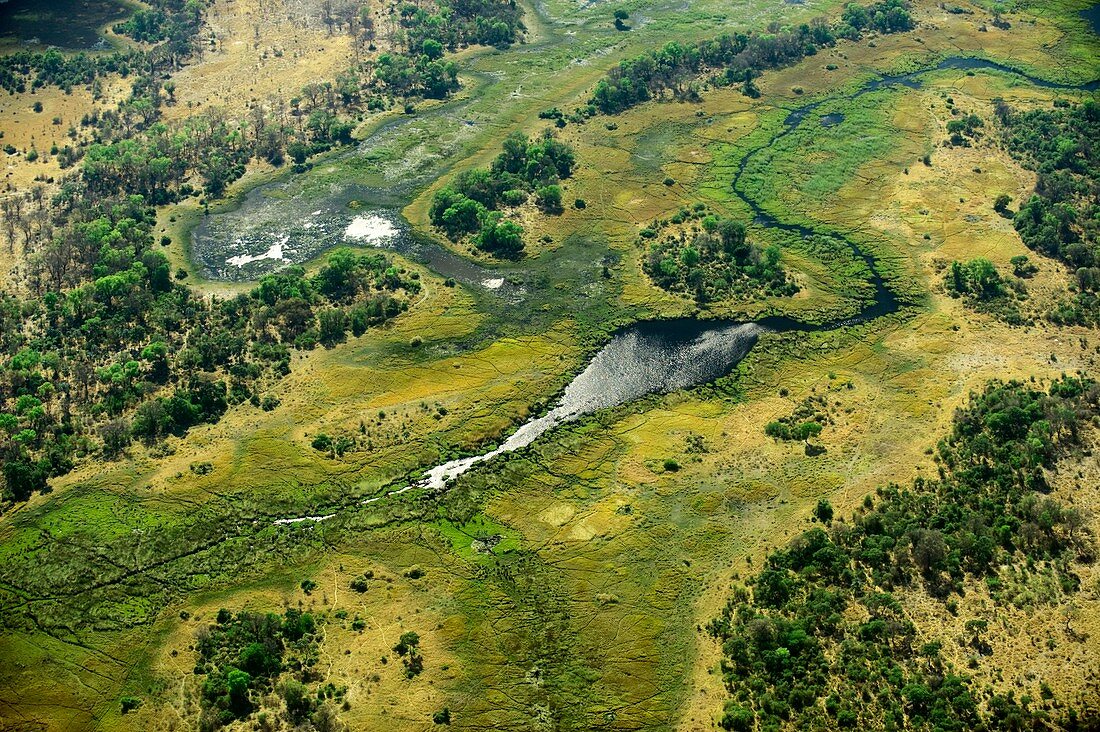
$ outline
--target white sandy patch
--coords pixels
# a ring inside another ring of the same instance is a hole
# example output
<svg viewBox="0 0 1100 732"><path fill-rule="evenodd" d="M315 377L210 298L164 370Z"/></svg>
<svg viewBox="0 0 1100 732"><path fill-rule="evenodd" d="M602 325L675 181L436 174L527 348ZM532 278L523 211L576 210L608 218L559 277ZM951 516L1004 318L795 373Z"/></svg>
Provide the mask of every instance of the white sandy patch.
<svg viewBox="0 0 1100 732"><path fill-rule="evenodd" d="M375 245L381 244L395 236L398 232L397 227L390 220L378 215L373 214L354 217L348 225L344 234L345 238L359 240Z"/></svg>
<svg viewBox="0 0 1100 732"><path fill-rule="evenodd" d="M281 241L272 245L266 252L256 255L250 255L244 254L235 256L227 259L227 263L239 267L252 262L266 259L285 260L283 252L283 248L290 237L286 237Z"/></svg>
<svg viewBox="0 0 1100 732"><path fill-rule="evenodd" d="M505 280L502 278L496 278L492 279L486 279L481 282L482 286L490 290L494 290L498 289L503 286Z"/></svg>
<svg viewBox="0 0 1100 732"><path fill-rule="evenodd" d="M334 517L336 514L326 514L328 515L307 516L295 518L276 519L273 523L277 525L288 525L306 522L320 522L328 520Z"/></svg>

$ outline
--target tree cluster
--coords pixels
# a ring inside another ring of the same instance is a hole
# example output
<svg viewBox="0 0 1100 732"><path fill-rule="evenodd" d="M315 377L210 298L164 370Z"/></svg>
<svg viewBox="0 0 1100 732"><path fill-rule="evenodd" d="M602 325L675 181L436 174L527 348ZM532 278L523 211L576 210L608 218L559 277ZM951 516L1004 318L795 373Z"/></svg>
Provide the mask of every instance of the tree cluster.
<svg viewBox="0 0 1100 732"><path fill-rule="evenodd" d="M661 48L622 62L597 84L590 103L602 114L615 114L667 92L677 99L690 100L698 98L698 80L703 77L716 87L741 83L747 96L759 96L753 81L764 70L784 66L816 54L819 49L834 45L838 37L857 39L865 32L895 33L914 28L905 0L886 0L866 6L853 3L847 6L841 19L831 26L823 18L785 30L775 22L764 32L725 34L715 39L691 43L670 42Z"/></svg>
<svg viewBox="0 0 1100 732"><path fill-rule="evenodd" d="M643 262L643 270L663 289L692 295L699 304L736 297L783 296L794 294L798 289L779 264L780 254L777 246L762 248L748 241L746 227L742 222L706 213L705 207L701 204L692 209L683 209L666 221L659 221L643 230L641 242L658 237L665 227L698 220L700 224L689 229L681 226L649 246Z"/></svg>
<svg viewBox="0 0 1100 732"><path fill-rule="evenodd" d="M137 438L152 446L170 435L180 435L196 424L218 421L231 404L247 403L272 409L278 401L261 395L265 386L289 372L290 349L334 343L402 313L420 283L377 254L359 255L337 249L313 277L296 267L263 278L253 291L228 299L202 299L172 279L167 258L153 247L153 212L140 197L101 200L81 196L71 208L59 207L61 220L39 225L50 232L41 248L29 253L28 282L32 297L0 296L0 456L3 462L4 500L21 501L46 488L48 479L70 471L78 458L94 453L113 458Z"/></svg>
<svg viewBox="0 0 1100 732"><path fill-rule="evenodd" d="M964 298L969 305L980 312L992 314L1011 325L1023 325L1029 322L1020 311L1019 302L1027 298L1027 289L1019 279L1014 280L1004 277L990 261L984 258L978 258L962 263L953 260L944 279L945 288L950 296ZM1028 272L1017 268L1017 272Z"/></svg>
<svg viewBox="0 0 1100 732"><path fill-rule="evenodd" d="M999 101L994 108L1002 126L1002 139L1008 152L1038 174L1035 192L1015 215L1014 224L1024 242L1030 249L1060 261L1068 267L1074 276L1074 297L1049 314L1055 323L1093 325L1100 324L1100 188L1097 184L1100 174L1100 103L1090 100L1075 106L1064 102L1049 110L1018 111Z"/></svg>
<svg viewBox="0 0 1100 732"><path fill-rule="evenodd" d="M474 44L506 48L520 39L525 31L521 7L511 0L436 0L432 2L403 3L391 5L382 20L389 23L389 35L395 50L358 63L351 75L365 79L365 87L355 91L360 95L384 91L399 97L445 98L459 88L456 63L442 59L445 54ZM348 31L355 37L357 48L365 42L369 50L376 50L374 43L377 32L374 16L366 5L361 5L358 13L349 14Z"/></svg>
<svg viewBox="0 0 1100 732"><path fill-rule="evenodd" d="M515 256L524 248L522 226L503 217L499 209L521 207L533 194L537 207L545 213L556 214L563 210L560 180L570 178L576 163L572 148L556 139L549 129L533 141L517 130L503 141L502 150L488 169L470 169L457 175L452 184L435 193L429 212L430 220L454 241L473 234L477 248L502 256Z"/></svg>
<svg viewBox="0 0 1100 732"><path fill-rule="evenodd" d="M131 51L104 56L18 53L0 60L0 84L14 93L25 91L27 78L34 89L50 83L68 89L75 85L100 86L99 77L111 74L136 75L130 95L115 108L86 115L80 125L91 130L91 145L77 141L77 129L69 130L74 143L51 151L64 169L84 160L83 172L91 188L102 194L135 193L158 205L201 192L219 198L230 183L242 176L250 159L265 160L277 166L289 158L300 167L311 156L350 142L356 121L365 111L385 109L397 101L418 97L444 98L459 88L457 64L442 58L445 52L473 43L509 44L523 32L520 8L513 3L490 0L439 3L433 11L411 5L391 8L394 51L360 58L359 45L367 42L374 51L375 21L369 8L354 3L341 6L346 12L327 11L333 23L345 15L347 30L356 37L356 62L332 81L307 84L294 99L253 103L246 119L230 119L217 109L168 126L160 122L162 106L175 104L173 81L163 82L163 72L203 49L191 43L201 29L203 4L200 0L159 0L152 9L138 11L115 30L158 45L148 51Z"/></svg>
<svg viewBox="0 0 1100 732"><path fill-rule="evenodd" d="M49 86L56 86L68 92L74 87L90 85L100 77L115 74L125 78L138 69L146 66L139 52L122 52L105 55L93 55L85 53L65 54L55 48L42 52L20 51L0 57L0 87L11 94L19 94Z"/></svg>
<svg viewBox="0 0 1100 732"><path fill-rule="evenodd" d="M208 3L203 0L149 0L150 7L136 10L129 18L113 27L114 32L131 38L142 43L153 44L167 41L175 48L189 50L190 41L197 33L202 24L205 8Z"/></svg>
<svg viewBox="0 0 1100 732"><path fill-rule="evenodd" d="M766 424L764 431L766 435L775 439L787 441L806 441L819 435L825 426L833 423L826 396L815 395L806 398L789 414Z"/></svg>
<svg viewBox="0 0 1100 732"><path fill-rule="evenodd" d="M104 76L115 74L125 77L137 71L154 78L164 71L176 68L202 46L196 41L207 3L203 0L150 0L151 9L137 9L130 18L114 27L115 32L153 46L145 50L130 50L94 55L85 53L65 54L55 49L39 52L23 51L0 57L0 87L11 93L24 93L29 89L56 86L68 92L75 86L91 85Z"/></svg>
<svg viewBox="0 0 1100 732"><path fill-rule="evenodd" d="M211 731L251 717L265 696L278 693L284 705L283 713L291 726L313 723L312 729L318 728L318 716L328 721L336 716L324 701L328 696L323 689L313 696L306 685L323 679L319 669L318 622L310 613L291 608L286 610L283 616L242 611L235 614L225 609L219 610L215 623L200 629L196 637L195 649L199 657L193 672L202 678L200 727ZM337 700L343 696L344 690L332 687Z"/></svg>
<svg viewBox="0 0 1100 732"><path fill-rule="evenodd" d="M878 489L878 504L869 496L850 521L832 518L832 510L815 512L828 527L811 529L768 556L764 568L750 578L747 587L736 587L723 612L708 625L708 632L723 644L722 671L730 696L719 725L727 730L835 728L876 728L926 730L1024 729L1059 715L1071 729L1076 713L1054 704L983 691L984 698L942 657L940 643L920 643L922 635L894 593L922 592L942 601L961 591L966 577L984 578L995 602L1005 602L998 589L1006 567L1031 567L1048 562L1064 593L1076 592L1080 581L1069 563L1078 560L1093 561L1094 543L1081 513L1047 496L1046 475L1060 457L1080 448L1083 428L1100 415L1100 385L1088 378L1064 376L1044 391L1022 382L994 382L956 413L952 433L937 446L938 478L917 478L908 489L893 485ZM972 626L970 643L981 652L980 624Z"/></svg>

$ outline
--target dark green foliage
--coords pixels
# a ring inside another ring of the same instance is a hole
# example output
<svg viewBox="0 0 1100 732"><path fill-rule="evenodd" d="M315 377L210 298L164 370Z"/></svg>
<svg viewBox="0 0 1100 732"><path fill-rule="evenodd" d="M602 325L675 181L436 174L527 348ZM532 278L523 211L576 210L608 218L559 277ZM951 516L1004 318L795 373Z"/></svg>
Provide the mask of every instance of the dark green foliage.
<svg viewBox="0 0 1100 732"><path fill-rule="evenodd" d="M518 40L525 29L521 20L522 11L518 4L507 0L439 0L434 8L405 5L400 8L400 40L404 45L405 53L384 53L373 63L364 64L360 70L365 76L378 83L381 91L405 98L416 96L439 99L445 98L459 88L456 63L442 60L445 50L452 51L474 44L505 48ZM349 100L362 98L364 90L373 88L371 82L361 89L357 74L354 82L342 85L342 92Z"/></svg>
<svg viewBox="0 0 1100 732"><path fill-rule="evenodd" d="M972 114L948 121L947 130L950 136L949 141L950 145L962 147L969 147L971 138L980 137L980 131L984 124L982 120L977 115Z"/></svg>
<svg viewBox="0 0 1100 732"><path fill-rule="evenodd" d="M766 435L775 439L789 441L805 441L820 434L824 426L832 424L827 397L817 395L812 395L803 400L791 413L765 425L764 431Z"/></svg>
<svg viewBox="0 0 1100 732"><path fill-rule="evenodd" d="M1013 267L1013 274L1018 277L1023 278L1029 278L1039 271L1037 266L1031 263L1027 255L1018 255L1013 257L1009 260Z"/></svg>
<svg viewBox="0 0 1100 732"><path fill-rule="evenodd" d="M487 0L438 3L438 15L419 9L403 15L398 40L405 42L405 52L386 53L338 75L334 80L308 84L292 102L296 124L258 104L246 120L227 120L221 112L202 113L170 126L160 122L162 105L174 103L174 82L161 82L167 72L189 57L206 8L202 0L155 0L151 9L139 9L115 31L155 45L155 49L98 56L65 56L54 50L39 54L22 52L0 59L0 85L14 93L50 84L69 90L75 85L99 85L102 77L113 74L135 75L130 96L115 108L86 114L80 125L96 129L91 146L66 147L56 153L63 169L84 158L83 173L88 189L100 195L139 194L157 206L195 193L191 180L200 179L205 195L222 197L228 185L242 176L249 160L257 159L281 166L288 156L301 168L311 156L351 142L355 123L362 111L388 108L380 96L444 98L459 88L456 63L442 59L443 52L474 43L503 46L513 42L523 30L520 7L511 1ZM373 35L373 23L363 31Z"/></svg>
<svg viewBox="0 0 1100 732"><path fill-rule="evenodd" d="M199 656L196 673L205 674L201 701L204 707L221 713L217 717L223 723L248 717L263 694L271 693L284 670L308 668L316 661L316 643L313 637L316 625L312 616L295 609L288 609L282 618L272 613L258 614L245 611L235 614L223 609L219 611L216 624L201 629L196 638L196 650ZM306 715L314 708L304 686L296 680L289 680L283 688L293 687L288 702L288 708L292 715Z"/></svg>
<svg viewBox="0 0 1100 732"><path fill-rule="evenodd" d="M960 591L967 576L995 579L1003 566L1049 561L1067 593L1077 588L1068 560L1092 555L1091 540L1083 530L1079 513L1046 496L1045 474L1060 456L1079 448L1082 425L1100 416L1100 385L1089 379L1063 376L1045 392L1023 383L993 383L956 414L952 434L938 445L939 479L916 478L909 490L893 485L879 489L877 506L870 502L849 521L833 520L831 507L822 501L814 513L819 520L832 523L829 533L818 527L799 535L784 549L770 553L764 568L748 581L750 589L736 587L721 615L708 624L708 631L723 644L722 672L731 696L719 723L723 729L844 728L852 727L935 730L1001 729L1010 717L1023 729L1057 712L1050 703L1035 708L1029 701L998 697L986 709L979 704L968 679L953 671L935 643L920 645L917 640L936 629L918 630L892 593L897 590L922 591L941 599ZM967 626L980 648L982 625Z"/></svg>
<svg viewBox="0 0 1100 732"><path fill-rule="evenodd" d="M782 296L794 294L798 289L779 264L779 249L773 246L762 249L747 241L745 224L735 220L705 215L706 209L689 210L684 208L667 221L657 222L641 232L642 239L653 239L666 226L701 219L702 231L680 229L670 233L659 242L650 245L642 267L656 284L666 290L691 294L699 304L740 296Z"/></svg>
<svg viewBox="0 0 1100 732"><path fill-rule="evenodd" d="M980 312L989 313L1012 325L1024 325L1030 322L1020 312L1018 302L1026 298L1027 293L1022 281L1008 282L988 259L978 258L965 263L952 262L945 278L945 286L951 297L964 297L969 305ZM1026 265L1026 256L1021 266Z"/></svg>
<svg viewBox="0 0 1100 732"><path fill-rule="evenodd" d="M415 631L407 631L401 635L399 641L392 649L401 656L407 678L412 679L423 671L423 659L419 651L420 637Z"/></svg>
<svg viewBox="0 0 1100 732"><path fill-rule="evenodd" d="M765 426L765 435L776 439L800 441L818 436L822 429L822 425L815 421L807 421L796 424L790 424L780 421L772 421Z"/></svg>
<svg viewBox="0 0 1100 732"><path fill-rule="evenodd" d="M1014 224L1025 244L1032 250L1062 262L1074 273L1073 296L1048 315L1054 323L1092 325L1100 323L1100 199L1097 186L1100 175L1100 159L1096 142L1100 137L1100 104L1090 99L1082 104L1049 110L1016 111L999 100L995 108L1003 129L1003 141L1010 154L1037 173L1038 179L1034 195L1016 213Z"/></svg>
<svg viewBox="0 0 1100 732"><path fill-rule="evenodd" d="M435 193L429 212L430 221L455 241L475 233L478 248L503 256L516 256L523 248L522 229L518 224L502 219L497 209L521 205L533 193L540 209L551 214L562 213L562 193L558 181L571 177L575 164L573 149L554 138L553 131L547 130L533 141L520 132L513 132L503 142L502 151L488 169L475 169L464 171L455 177L453 184Z"/></svg>
<svg viewBox="0 0 1100 732"><path fill-rule="evenodd" d="M43 52L20 51L0 58L0 87L11 93L25 93L29 88L35 89L53 85L67 90L75 86L91 84L98 77L113 73L126 76L143 64L142 54L136 52L118 53L106 55L93 55L82 53L68 55L54 49Z"/></svg>
<svg viewBox="0 0 1100 732"><path fill-rule="evenodd" d="M965 263L952 262L946 281L949 291L957 295L970 295L980 300L992 300L1005 295L1005 283L996 268L988 259L978 258Z"/></svg>
<svg viewBox="0 0 1100 732"><path fill-rule="evenodd" d="M523 230L519 224L506 220L502 220L499 213L493 213L486 217L481 232L476 241L478 248L503 257L514 257L524 249Z"/></svg>
<svg viewBox="0 0 1100 732"><path fill-rule="evenodd" d="M911 29L913 25L904 0L885 0L868 6L850 5L842 20L831 27L821 18L781 32L724 34L716 39L687 44L672 41L659 49L622 62L597 84L590 102L600 113L615 114L671 90L675 98L694 99L699 91L689 80L704 77L717 87L743 83L746 95L758 95L753 80L762 70L791 64L834 44L837 37L858 38L868 29L890 34Z"/></svg>
<svg viewBox="0 0 1100 732"><path fill-rule="evenodd" d="M404 31L406 46L411 49L421 49L426 55L431 56L429 43L436 43L441 47L452 51L468 45L481 45L505 48L517 41L525 30L522 20L522 10L517 3L506 0L440 0L434 4L437 12L432 13L429 6L422 7L407 5L402 8L400 24Z"/></svg>
<svg viewBox="0 0 1100 732"><path fill-rule="evenodd" d="M205 3L201 0L189 0L185 3L178 0L153 0L147 4L153 8L137 10L125 21L112 27L115 33L128 36L143 43L155 43L171 40L176 51L186 47L187 40L193 37L201 26Z"/></svg>
<svg viewBox="0 0 1100 732"><path fill-rule="evenodd" d="M171 435L181 435L195 425L218 421L231 405L251 400L262 385L289 373L289 348L310 346L309 334L326 343L343 339L347 326L357 333L397 315L408 306L404 296L419 291L419 283L378 255L355 255L346 250L335 250L313 278L297 267L263 278L256 289L228 300L194 298L186 287L172 283L164 255L153 249L152 212L139 197L82 205L71 212L69 223L55 242L44 247L37 284L38 297L22 301L0 297L0 440L5 500L21 501L46 488L49 478L71 471L76 457L101 451L108 458L124 452L132 437L151 445Z"/></svg>
<svg viewBox="0 0 1100 732"><path fill-rule="evenodd" d="M388 90L395 94L406 97L419 95L427 98L442 99L458 89L457 66L454 62L434 60L424 53L418 57L387 53L380 56L374 68L374 75Z"/></svg>
<svg viewBox="0 0 1100 732"><path fill-rule="evenodd" d="M348 587L354 591L360 593L366 592L369 588L369 581L374 578L373 572L367 572L352 579Z"/></svg>

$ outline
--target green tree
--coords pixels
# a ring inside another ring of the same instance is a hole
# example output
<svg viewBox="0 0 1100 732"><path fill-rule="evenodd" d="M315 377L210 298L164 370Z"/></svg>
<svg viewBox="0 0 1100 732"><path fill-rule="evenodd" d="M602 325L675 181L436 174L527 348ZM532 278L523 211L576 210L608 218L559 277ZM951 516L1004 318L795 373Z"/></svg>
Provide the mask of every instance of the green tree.
<svg viewBox="0 0 1100 732"><path fill-rule="evenodd" d="M479 248L500 256L515 256L522 252L524 246L522 226L514 222L501 219L499 214L493 213L486 217L482 230L477 242Z"/></svg>
<svg viewBox="0 0 1100 732"><path fill-rule="evenodd" d="M226 687L229 695L230 707L238 717L244 717L250 712L252 707L249 697L249 689L252 679L251 675L244 671L234 668L230 668L226 676Z"/></svg>

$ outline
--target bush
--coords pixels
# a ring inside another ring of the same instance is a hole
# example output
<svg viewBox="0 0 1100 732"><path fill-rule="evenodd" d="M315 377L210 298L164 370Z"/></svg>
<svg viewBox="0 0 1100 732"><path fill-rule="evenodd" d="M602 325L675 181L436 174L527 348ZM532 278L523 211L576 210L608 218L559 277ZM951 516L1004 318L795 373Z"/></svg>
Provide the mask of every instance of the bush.
<svg viewBox="0 0 1100 732"><path fill-rule="evenodd" d="M832 507L828 500L820 499L814 510L814 517L822 523L827 525L831 523L833 518L834 512Z"/></svg>

